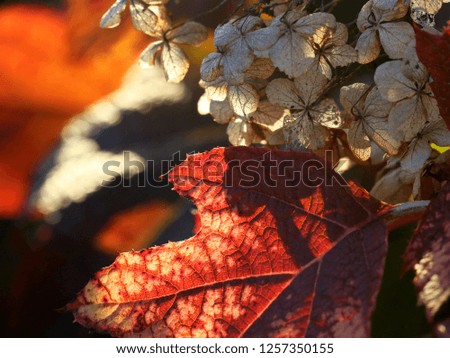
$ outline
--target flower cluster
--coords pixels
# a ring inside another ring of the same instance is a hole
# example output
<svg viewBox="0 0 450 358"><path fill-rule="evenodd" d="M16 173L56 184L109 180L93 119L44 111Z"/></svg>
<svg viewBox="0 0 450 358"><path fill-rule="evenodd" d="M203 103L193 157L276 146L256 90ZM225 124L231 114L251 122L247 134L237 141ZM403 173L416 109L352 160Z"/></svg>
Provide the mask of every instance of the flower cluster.
<svg viewBox="0 0 450 358"><path fill-rule="evenodd" d="M219 124L226 124L229 141L234 145L265 145L307 149L321 154L328 149L337 150L340 159L347 157L358 163L385 163L372 193L375 197L391 202L403 201L420 196L420 179L424 169L439 154L432 146L450 146L450 135L439 113L439 109L430 86L433 80L425 67L418 59L415 48L415 35L412 23L416 22L428 31L434 31L434 16L448 0L369 0L362 6L356 19L348 24L338 22L333 12L337 1L285 0L253 0L247 9L238 8L233 17L217 27L214 33L215 51L204 58L200 70L200 86L206 91L197 104L200 114L210 114ZM149 45L141 55L141 64L153 66L158 61L162 66L169 82L179 82L184 78L190 63L179 44L199 45L207 38L207 29L197 22L189 21L174 27L167 9L169 0L129 0L129 6L134 27L158 40ZM128 0L117 0L100 21L103 28L119 26L121 14L127 7Z"/></svg>
<svg viewBox="0 0 450 358"><path fill-rule="evenodd" d="M429 85L432 79L416 55L414 30L408 13L417 21L417 8L422 6L428 14L435 14L444 1L429 2L398 0L368 0L361 9L355 24L348 25L337 22L333 14L318 9L311 11L308 1L259 1L258 6L218 27L214 33L216 51L208 55L202 63L200 74L205 93L199 102L199 113L211 114L216 122L228 125L227 134L232 145L284 145L290 148L304 148L320 153L325 149L339 147L339 153L361 163L385 161L386 165L378 181L385 184L374 186L373 195L389 201L397 201L391 194L406 184L410 189L398 201L404 201L412 194L419 195L421 173L428 160L437 155L430 145L450 146L450 134L439 114L437 103ZM376 59L377 67L371 65Z"/></svg>
<svg viewBox="0 0 450 358"><path fill-rule="evenodd" d="M143 67L155 65L157 59L161 64L166 75L166 79L170 82L179 82L183 80L189 68L189 62L185 53L179 44L186 44L195 46L199 46L207 37L207 28L199 23L192 21L174 27L166 5L170 0L130 0L129 5L132 23L137 30L141 31L149 36L158 39L150 44L143 52L140 59L140 63ZM103 16L100 22L100 26L104 28L113 28L119 25L121 21L121 16L127 6L128 0L117 0Z"/></svg>
<svg viewBox="0 0 450 358"><path fill-rule="evenodd" d="M267 22L258 16L248 15L232 20L216 29L215 36L215 46L217 51L207 56L201 66L201 84L205 89L205 97L201 102L202 113L210 113L220 123L228 123L228 133L232 144L243 145L258 143L271 145L282 144L287 136L292 136L292 142L311 149L318 149L323 147L329 137L329 128L338 128L343 125L336 103L330 98L322 98L335 69L342 66L346 66L357 60L357 51L347 44L348 34L345 24L338 23L332 14L321 12L307 14L298 8L282 12ZM227 117L221 116L226 111ZM282 73L285 77L279 78Z"/></svg>

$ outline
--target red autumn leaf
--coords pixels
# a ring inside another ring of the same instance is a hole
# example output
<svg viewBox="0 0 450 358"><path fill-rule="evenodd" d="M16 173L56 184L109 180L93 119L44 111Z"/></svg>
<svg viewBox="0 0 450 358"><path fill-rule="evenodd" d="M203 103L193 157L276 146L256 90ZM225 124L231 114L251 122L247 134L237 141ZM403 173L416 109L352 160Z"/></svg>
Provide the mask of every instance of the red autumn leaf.
<svg viewBox="0 0 450 358"><path fill-rule="evenodd" d="M412 238L407 248L404 258L406 269L414 269L415 273L414 283L419 295L419 302L425 306L427 317L430 322L433 322L435 315L441 307L450 297L450 273L449 269L450 247L450 183L447 183L443 188L436 198L432 200L422 221Z"/></svg>
<svg viewBox="0 0 450 358"><path fill-rule="evenodd" d="M13 217L19 215L22 209L34 171L42 159L57 141L61 130L72 116L82 111L90 104L111 92L120 85L125 72L137 59L139 53L150 40L147 36L137 33L129 21L124 21L124 25L112 30L103 30L97 27L102 14L112 3L108 0L93 1L87 0L69 0L65 12L36 5L17 5L0 7L0 53L6 55L0 57L0 196L0 217Z"/></svg>
<svg viewBox="0 0 450 358"><path fill-rule="evenodd" d="M382 276L387 247L385 221L377 214L381 209L381 204L370 198L367 192L353 183L348 184L320 159L313 154L243 147L230 147L190 156L170 173L169 178L178 193L194 201L201 217L201 228L195 236L185 241L121 254L112 265L98 272L67 308L74 311L76 320L85 326L117 336L184 337L289 337L314 336L370 336L370 322Z"/></svg>
<svg viewBox="0 0 450 358"><path fill-rule="evenodd" d="M419 59L427 68L431 75L433 80L430 85L436 97L441 115L450 130L450 66L447 64L450 57L450 24L445 28L441 36L432 34L422 30L415 26L416 38L416 48Z"/></svg>

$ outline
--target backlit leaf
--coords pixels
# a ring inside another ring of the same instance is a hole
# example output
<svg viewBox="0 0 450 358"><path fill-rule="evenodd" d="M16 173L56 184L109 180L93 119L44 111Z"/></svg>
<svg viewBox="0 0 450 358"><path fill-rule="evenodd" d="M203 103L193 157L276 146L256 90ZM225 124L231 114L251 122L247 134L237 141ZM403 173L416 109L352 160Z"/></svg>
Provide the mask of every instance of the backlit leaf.
<svg viewBox="0 0 450 358"><path fill-rule="evenodd" d="M450 130L450 89L450 67L448 64L448 59L450 55L450 26L447 26L444 30L442 36L437 36L416 28L417 53L420 60L427 68L433 79L430 85L432 89L439 106L439 110L442 117Z"/></svg>
<svg viewBox="0 0 450 358"><path fill-rule="evenodd" d="M450 183L447 183L443 188L436 198L432 200L420 225L410 242L406 251L404 260L407 269L414 269L415 273L414 283L418 292L419 298L419 303L425 306L427 317L430 322L433 322L435 315L441 307L450 297L450 272L448 268L448 260L450 253Z"/></svg>
<svg viewBox="0 0 450 358"><path fill-rule="evenodd" d="M201 218L201 228L195 236L183 242L173 243L140 251L121 254L112 265L100 270L67 308L73 310L77 321L86 326L118 336L175 337L315 337L370 336L370 322L381 280L386 252L386 225L378 215L381 205L355 184L347 184L320 159L310 154L241 147L229 147L191 156L169 174L169 178L178 193L193 200ZM283 165L284 171L277 170L274 163Z"/></svg>

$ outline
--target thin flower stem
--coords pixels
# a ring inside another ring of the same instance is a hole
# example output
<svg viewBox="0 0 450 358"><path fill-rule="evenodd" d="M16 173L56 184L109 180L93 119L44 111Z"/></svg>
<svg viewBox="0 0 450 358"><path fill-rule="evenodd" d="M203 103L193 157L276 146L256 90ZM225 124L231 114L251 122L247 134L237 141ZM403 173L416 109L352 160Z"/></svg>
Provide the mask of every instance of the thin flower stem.
<svg viewBox="0 0 450 358"><path fill-rule="evenodd" d="M400 227L417 221L421 219L427 208L429 204L430 200L420 201L408 202L396 205L387 211L383 216L387 223L389 232Z"/></svg>

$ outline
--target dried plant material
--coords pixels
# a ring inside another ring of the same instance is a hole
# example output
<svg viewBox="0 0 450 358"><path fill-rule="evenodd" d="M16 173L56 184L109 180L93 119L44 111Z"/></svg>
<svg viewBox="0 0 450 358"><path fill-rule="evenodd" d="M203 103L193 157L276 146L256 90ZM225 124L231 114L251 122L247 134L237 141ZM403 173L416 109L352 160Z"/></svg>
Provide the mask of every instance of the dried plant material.
<svg viewBox="0 0 450 358"><path fill-rule="evenodd" d="M267 100L264 100L259 103L257 110L249 116L249 121L258 125L272 132L282 129L283 125L284 117L288 114L286 110L280 106L273 104Z"/></svg>
<svg viewBox="0 0 450 358"><path fill-rule="evenodd" d="M199 99L197 103L197 110L200 115L206 115L210 114L210 107L211 101L206 94L205 92Z"/></svg>
<svg viewBox="0 0 450 358"><path fill-rule="evenodd" d="M100 23L100 27L103 28L114 28L116 27L120 24L121 20L121 15L125 9L127 4L128 0L116 0L115 2L102 17Z"/></svg>
<svg viewBox="0 0 450 358"><path fill-rule="evenodd" d="M290 77L298 77L307 70L313 61L316 54L311 46L309 42L309 38L314 35L320 36L331 29L335 29L336 23L334 16L326 13L316 13L304 16L303 12L294 10L288 12L273 19L269 27L258 30L250 34L249 39L249 44L252 49L256 51L268 51L268 55L275 66L285 73Z"/></svg>
<svg viewBox="0 0 450 358"><path fill-rule="evenodd" d="M433 27L435 24L434 19L436 14L441 8L444 2L449 4L450 0L410 0L411 4L411 17L415 22L424 27Z"/></svg>
<svg viewBox="0 0 450 358"><path fill-rule="evenodd" d="M382 98L376 88L371 89L369 85L361 83L356 83L349 86L345 86L341 88L340 95L340 101L349 117L351 121L349 130L347 136L350 148L356 157L362 161L366 161L371 157L372 147L371 140L386 152L391 155L395 155L401 143L393 138L389 130L387 120L392 104Z"/></svg>
<svg viewBox="0 0 450 358"><path fill-rule="evenodd" d="M257 110L260 96L256 90L265 88L268 79L273 73L275 68L269 59L256 59L246 71L242 73L240 80L235 80L227 81L222 75L211 81L201 81L201 85L205 88L205 92L208 98L214 102L222 102L227 101L234 114L245 118ZM216 119L220 122L224 122L223 113ZM208 78L215 78L213 76Z"/></svg>
<svg viewBox="0 0 450 358"><path fill-rule="evenodd" d="M207 37L207 29L201 24L194 22L188 22L174 29L170 29L159 35L160 41L153 42L145 49L141 55L140 62L142 66L153 66L157 55L160 53L161 63L165 73L167 81L177 83L183 80L189 68L189 62L185 52L176 44L187 44L197 46L201 44Z"/></svg>
<svg viewBox="0 0 450 358"><path fill-rule="evenodd" d="M357 54L354 48L347 44L348 36L348 32L347 27L343 24L337 23L335 30L329 29L326 31L319 31L312 35L312 48L315 54L313 61L308 65L307 70L321 73L330 80L333 74L333 69L345 66L357 61Z"/></svg>
<svg viewBox="0 0 450 358"><path fill-rule="evenodd" d="M144 68L148 67L152 67L155 66L156 62L156 58L157 56L160 52L163 45L163 41L156 41L154 42L153 42L145 48L143 52L141 53L139 61L140 66Z"/></svg>
<svg viewBox="0 0 450 358"><path fill-rule="evenodd" d="M135 58L128 50L138 43L134 37L151 37L152 42L142 54L140 62L148 66L161 65L160 78L179 83L190 68L183 44L198 46L208 36L205 26L190 20L190 16L220 23L208 45L192 54L196 62L202 57L200 85L205 92L198 102L199 113L211 115L226 131L232 146L187 156L187 161L169 170L168 178L178 192L192 199L197 207L194 238L145 249L121 254L112 265L99 271L67 309L73 310L76 321L89 328L123 337L368 337L387 254L387 229L394 229L391 213L413 222L409 208L425 209L423 202L404 203L444 192L430 207L434 211L414 236L409 265L415 267L417 292L436 335L449 336L450 320L446 317L450 286L444 224L439 226L450 191L443 183L450 180L450 136L443 123L449 124L448 27L439 35L428 26L434 25L434 15L446 0L366 0L357 18L346 19L347 24L338 23L334 15L342 16L342 0L288 0L220 1L216 4L162 0L110 0L113 4L101 20L101 27L118 27L125 10L132 14L127 28L134 33L125 46L114 47L114 53ZM64 130L61 144L52 155L51 162L75 163L74 168L89 179L85 185L63 165L57 171L44 169L35 182L35 207L47 208L47 214L66 233L84 236L86 228L72 223L64 230L69 213L102 199L99 180L109 173L102 185L123 187L132 184L159 187L152 176L172 164L161 161L153 171L145 162L167 158L168 151L190 139L223 140L208 130L179 133L190 128L188 102L167 110L166 99L150 105L143 84L149 78L136 74L141 90L115 92L106 105L93 107L100 113ZM184 124L176 120L153 131L149 120L142 129L160 136L160 140L145 146L152 151L158 146L155 158L142 158L142 132L130 135L117 152L103 152L94 157L101 123L120 124L119 108L142 111L147 109L185 119ZM16 65L19 57L28 63L33 50L14 54L15 48L23 39L35 39L36 29L29 21L10 21L0 8L0 25L32 28L32 36L3 37L7 46L2 60L9 65L3 73L9 78L8 68L28 68ZM72 60L80 58L89 43L102 44L101 52L115 41L100 41L82 24L91 20L74 10L77 15L74 37L85 39L72 54L50 45L56 59L59 53ZM352 168L359 181L365 175L377 175L372 193L384 201L404 204L396 207L375 200L361 188L337 175ZM134 243L149 235L143 211L130 234L122 235L122 245L130 237ZM24 90L26 99L41 88L25 91L33 75L21 76L24 81L8 88L4 103ZM18 210L26 192L0 190L7 207ZM20 161L13 158L0 168L13 181L18 181L12 170ZM94 66L112 78L114 66L103 66L93 52ZM102 248L115 251L113 229L102 242ZM101 221L94 215L89 232L100 232ZM17 138L5 138L3 148L16 147ZM107 170L108 158L120 164L115 172ZM408 17L410 8L412 18L428 28L422 32ZM103 34L112 40L125 26ZM21 117L32 117L22 105L18 107ZM149 84L159 93L165 90L153 80ZM18 132L22 131L11 120L6 127ZM123 211L100 202L98 208ZM74 88L73 73L68 81L58 81ZM130 190L119 190L130 196L131 202L137 199ZM68 2L90 4L93 0L70 0ZM126 167L128 159L144 163ZM65 90L62 100L75 101ZM129 154L119 161L123 145ZM95 137L80 140L79 135L89 133ZM96 27L100 16L91 16ZM93 178L94 168L102 175ZM412 29L417 32L417 48ZM172 140L165 138L175 130ZM177 18L172 26L172 11Z"/></svg>
<svg viewBox="0 0 450 358"><path fill-rule="evenodd" d="M413 186L417 178L417 174L412 173L398 166L388 170L379 178L378 178L374 186L370 192L372 196L378 199L391 204L397 204L407 202L411 197L413 190Z"/></svg>
<svg viewBox="0 0 450 358"><path fill-rule="evenodd" d="M407 7L406 1L404 0L368 0L371 1L376 8L383 10L393 10L400 5L401 6Z"/></svg>
<svg viewBox="0 0 450 358"><path fill-rule="evenodd" d="M171 20L165 5L170 0L130 0L130 5L131 20L135 28L150 36L154 37L158 40L150 44L142 53L140 59L140 63L143 67L155 65L156 57L160 54L160 61L165 73L167 81L177 83L181 81L185 76L189 68L189 62L185 53L177 44L187 44L195 46L199 46L207 37L207 29L202 25L193 21L189 21L181 25L174 28L171 27ZM104 15L101 20L100 26L110 28L118 26L121 20L121 14L125 10L127 1L121 0L117 0Z"/></svg>
<svg viewBox="0 0 450 358"><path fill-rule="evenodd" d="M230 122L227 129L230 143L234 145L243 145L247 146L256 143L260 144L279 145L284 143L283 127L284 123L284 116L288 113L282 107L272 104L268 100L264 100L259 103L256 111L245 117L237 117ZM226 105L228 102L215 102L219 105ZM221 122L216 119L215 120L220 123L225 123L225 121ZM234 115L233 111L230 112ZM229 123L230 119L227 120Z"/></svg>
<svg viewBox="0 0 450 358"><path fill-rule="evenodd" d="M177 83L182 81L187 73L189 66L189 61L184 51L179 47L174 45L170 45L166 43L162 46L161 53L161 63L165 73L167 81Z"/></svg>
<svg viewBox="0 0 450 358"><path fill-rule="evenodd" d="M362 33L359 38L356 47L358 54L358 62L364 64L374 61L379 55L382 46L388 56L392 59L401 59L407 46L414 38L414 31L411 25L403 21L395 21L404 17L407 12L407 6L403 5L399 6L394 6L391 10L389 4L386 4L386 8L380 8L376 7L372 0L369 0L363 7L360 12L357 21L358 28Z"/></svg>
<svg viewBox="0 0 450 358"><path fill-rule="evenodd" d="M162 28L169 26L169 20L164 6L169 0L154 1L148 0L130 0L130 10L132 22L136 29L141 31L150 36L158 35ZM118 26L121 21L121 16L126 7L128 0L117 0L108 10L103 16L100 22L100 27L105 28L113 28Z"/></svg>
<svg viewBox="0 0 450 358"><path fill-rule="evenodd" d="M227 129L227 133L230 143L235 146L248 146L254 143L257 143L262 139L257 136L250 123L244 118L238 117L233 121L229 123Z"/></svg>
<svg viewBox="0 0 450 358"><path fill-rule="evenodd" d="M256 58L253 62L251 66L245 71L245 76L249 79L261 79L266 80L270 77L271 77L275 70L275 68L270 59L262 58Z"/></svg>
<svg viewBox="0 0 450 358"><path fill-rule="evenodd" d="M207 55L203 60L200 69L200 75L202 80L209 82L216 80L222 73L222 65L221 67L222 53L214 52Z"/></svg>
<svg viewBox="0 0 450 358"><path fill-rule="evenodd" d="M423 128L426 122L436 121L439 117L439 111L437 103L429 86L429 75L425 68L419 68L417 73L413 74L406 70L401 61L391 61L383 64L378 67L375 73L375 81L382 97L395 104L389 115L389 125L394 137L398 140L407 142L413 139L416 134Z"/></svg>
<svg viewBox="0 0 450 358"><path fill-rule="evenodd" d="M228 101L211 101L210 108L210 112L213 117L215 121L221 124L225 124L229 122L234 116L235 114L232 107L230 105Z"/></svg>
<svg viewBox="0 0 450 358"><path fill-rule="evenodd" d="M343 124L338 110L333 100L327 98L320 99L328 83L325 76L313 72L309 72L291 81L287 79L274 79L267 87L266 92L269 100L273 103L290 110L292 116L286 119L287 140L293 140L310 149L318 149L324 146L328 137L328 132L327 128L339 128Z"/></svg>
<svg viewBox="0 0 450 358"><path fill-rule="evenodd" d="M242 116L244 117L256 111L258 106L259 101L259 97L255 89L250 85L245 83L241 85L235 85L229 86L229 91L228 96L229 102L233 110L238 116Z"/></svg>
<svg viewBox="0 0 450 358"><path fill-rule="evenodd" d="M259 17L253 16L247 16L235 21L231 21L223 25L217 27L214 37L214 43L217 50L218 56L212 56L213 61L208 64L209 70L205 73L206 69L201 69L202 79L207 80L211 80L207 73L220 71L224 78L229 81L240 81L243 76L243 72L250 67L254 59L254 55L249 46L247 36L254 31L262 26L263 22Z"/></svg>
<svg viewBox="0 0 450 358"><path fill-rule="evenodd" d="M406 153L402 156L401 163L402 168L414 173L420 172L426 162L429 158L432 151L430 144L433 143L439 146L445 147L450 145L450 133L445 124L441 119L427 124L412 140L408 145Z"/></svg>
<svg viewBox="0 0 450 358"><path fill-rule="evenodd" d="M154 36L159 34L163 27L171 25L160 23L160 19L157 14L159 9L147 5L140 0L130 0L130 4L131 20L135 28L145 33L150 36Z"/></svg>

